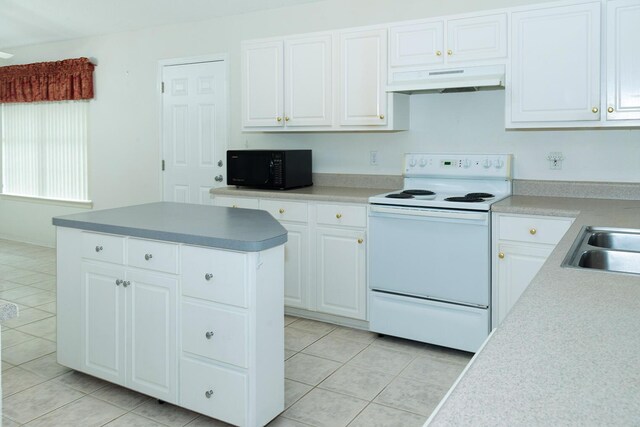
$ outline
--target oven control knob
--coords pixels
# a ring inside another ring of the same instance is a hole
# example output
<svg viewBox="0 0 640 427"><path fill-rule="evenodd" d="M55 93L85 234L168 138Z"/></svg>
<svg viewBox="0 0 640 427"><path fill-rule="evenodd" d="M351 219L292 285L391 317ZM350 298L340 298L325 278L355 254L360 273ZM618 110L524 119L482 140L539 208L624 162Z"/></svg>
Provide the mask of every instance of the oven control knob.
<svg viewBox="0 0 640 427"><path fill-rule="evenodd" d="M496 169L501 169L504 165L504 161L501 159L499 158L494 161L494 165Z"/></svg>
<svg viewBox="0 0 640 427"><path fill-rule="evenodd" d="M487 169L491 167L492 163L493 162L489 159L485 159L482 164L485 169Z"/></svg>
<svg viewBox="0 0 640 427"><path fill-rule="evenodd" d="M415 158L411 158L409 161L410 168L411 167L415 167L417 162Z"/></svg>
<svg viewBox="0 0 640 427"><path fill-rule="evenodd" d="M467 159L466 158L463 162L463 167L466 168L470 168L472 164L471 160Z"/></svg>
<svg viewBox="0 0 640 427"><path fill-rule="evenodd" d="M424 158L422 158L419 163L420 167L425 167L427 163L426 159Z"/></svg>

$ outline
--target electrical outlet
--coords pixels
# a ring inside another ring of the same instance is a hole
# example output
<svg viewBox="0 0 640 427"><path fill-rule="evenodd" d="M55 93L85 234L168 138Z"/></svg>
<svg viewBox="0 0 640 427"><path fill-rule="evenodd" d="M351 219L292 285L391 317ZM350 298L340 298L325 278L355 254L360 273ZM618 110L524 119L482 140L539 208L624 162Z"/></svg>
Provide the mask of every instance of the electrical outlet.
<svg viewBox="0 0 640 427"><path fill-rule="evenodd" d="M550 152L547 157L547 159L549 162L549 168L552 170L561 170L562 168L562 162L564 158L561 152Z"/></svg>
<svg viewBox="0 0 640 427"><path fill-rule="evenodd" d="M376 166L377 164L378 166L378 152L376 151L370 151L370 165Z"/></svg>

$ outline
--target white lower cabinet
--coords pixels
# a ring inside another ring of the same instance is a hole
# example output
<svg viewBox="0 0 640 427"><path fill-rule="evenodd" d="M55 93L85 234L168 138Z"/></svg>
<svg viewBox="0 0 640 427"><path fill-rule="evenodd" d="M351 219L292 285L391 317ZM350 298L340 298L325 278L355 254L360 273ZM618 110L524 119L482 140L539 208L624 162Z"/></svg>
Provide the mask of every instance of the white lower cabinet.
<svg viewBox="0 0 640 427"><path fill-rule="evenodd" d="M284 302L287 307L363 321L367 321L366 276L366 243L365 239L367 219L366 205L349 203L324 203L311 201L266 199L244 197L214 196L214 205L259 208L267 211L288 230L288 240L285 246ZM340 318L332 320L339 322Z"/></svg>
<svg viewBox="0 0 640 427"><path fill-rule="evenodd" d="M572 224L574 218L517 215L494 213L492 217L493 225L493 243L494 253L492 257L493 269L493 311L492 316L493 328L500 324L531 282L560 240Z"/></svg>
<svg viewBox="0 0 640 427"><path fill-rule="evenodd" d="M284 366L283 275L284 251L282 245L259 252L240 252L89 232L58 226L58 303L66 309L58 319L58 361L65 366L238 426L257 426L266 424L284 409Z"/></svg>

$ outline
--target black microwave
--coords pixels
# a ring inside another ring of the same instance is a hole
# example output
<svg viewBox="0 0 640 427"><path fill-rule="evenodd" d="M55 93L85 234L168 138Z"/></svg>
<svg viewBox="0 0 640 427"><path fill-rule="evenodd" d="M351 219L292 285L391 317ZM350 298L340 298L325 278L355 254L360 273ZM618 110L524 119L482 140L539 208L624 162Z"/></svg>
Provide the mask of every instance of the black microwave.
<svg viewBox="0 0 640 427"><path fill-rule="evenodd" d="M268 189L288 189L308 186L312 186L312 150L227 150L227 185L243 186Z"/></svg>

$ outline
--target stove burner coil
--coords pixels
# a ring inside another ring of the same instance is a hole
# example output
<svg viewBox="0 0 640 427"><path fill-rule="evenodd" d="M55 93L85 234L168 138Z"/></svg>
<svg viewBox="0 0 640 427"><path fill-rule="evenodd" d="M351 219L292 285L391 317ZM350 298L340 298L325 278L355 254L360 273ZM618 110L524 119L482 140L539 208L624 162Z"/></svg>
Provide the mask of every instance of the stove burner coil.
<svg viewBox="0 0 640 427"><path fill-rule="evenodd" d="M473 198L465 196L461 196L463 197L449 197L444 199L445 201L456 202L473 203L482 202L485 200L481 198Z"/></svg>
<svg viewBox="0 0 640 427"><path fill-rule="evenodd" d="M414 196L428 196L435 195L435 192L429 190L413 189L409 189L402 191L402 193L407 194Z"/></svg>
<svg viewBox="0 0 640 427"><path fill-rule="evenodd" d="M414 196L410 194L402 193L394 193L386 196L384 196L388 198L403 199L410 199L414 198Z"/></svg>
<svg viewBox="0 0 640 427"><path fill-rule="evenodd" d="M482 198L480 199L492 198L496 196L494 194L488 193L478 192L480 193L469 193L464 196L464 197L469 198Z"/></svg>

